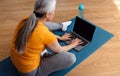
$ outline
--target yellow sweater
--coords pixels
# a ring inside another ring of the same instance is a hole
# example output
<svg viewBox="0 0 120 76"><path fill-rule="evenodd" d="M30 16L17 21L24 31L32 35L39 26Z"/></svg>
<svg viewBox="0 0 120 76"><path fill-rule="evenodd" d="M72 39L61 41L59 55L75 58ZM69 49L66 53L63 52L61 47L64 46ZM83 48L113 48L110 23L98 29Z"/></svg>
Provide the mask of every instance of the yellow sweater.
<svg viewBox="0 0 120 76"><path fill-rule="evenodd" d="M24 54L18 54L16 50L15 51L15 47L14 43L16 38L17 33L22 26L23 24L27 19L26 18L24 19L19 23L17 28L16 29L11 45L11 48L10 53L12 62L18 70L24 73L26 73L32 71L38 67L40 63L41 58L40 57L40 53L44 50L47 45L51 44L57 40L54 34L48 30L48 28L40 21L38 21L38 23L36 27L30 36L28 40L26 49Z"/></svg>

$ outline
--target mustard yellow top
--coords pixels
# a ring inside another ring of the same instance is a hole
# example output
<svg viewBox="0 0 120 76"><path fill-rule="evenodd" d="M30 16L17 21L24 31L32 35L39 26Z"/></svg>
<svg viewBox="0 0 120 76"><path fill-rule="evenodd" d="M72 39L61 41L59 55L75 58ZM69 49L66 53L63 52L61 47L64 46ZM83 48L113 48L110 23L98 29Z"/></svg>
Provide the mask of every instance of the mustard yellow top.
<svg viewBox="0 0 120 76"><path fill-rule="evenodd" d="M41 58L40 57L41 52L44 50L47 45L51 44L57 40L56 36L51 32L50 32L46 26L40 21L38 21L38 23L36 27L30 36L28 40L26 48L24 54L18 54L16 50L15 49L15 44L14 44L18 30L22 27L23 23L28 19L26 18L22 20L18 25L15 32L11 45L10 53L12 62L18 70L24 73L26 73L32 71L38 67L40 63Z"/></svg>

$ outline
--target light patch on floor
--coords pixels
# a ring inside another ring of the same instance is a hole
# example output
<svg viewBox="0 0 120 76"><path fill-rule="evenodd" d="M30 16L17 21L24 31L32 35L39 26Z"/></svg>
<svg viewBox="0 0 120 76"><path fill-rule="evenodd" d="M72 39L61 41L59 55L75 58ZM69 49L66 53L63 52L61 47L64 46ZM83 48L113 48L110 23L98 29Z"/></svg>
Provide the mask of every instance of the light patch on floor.
<svg viewBox="0 0 120 76"><path fill-rule="evenodd" d="M117 35L120 41L120 32L117 32Z"/></svg>
<svg viewBox="0 0 120 76"><path fill-rule="evenodd" d="M114 0L114 2L117 6L119 11L120 9L120 0Z"/></svg>

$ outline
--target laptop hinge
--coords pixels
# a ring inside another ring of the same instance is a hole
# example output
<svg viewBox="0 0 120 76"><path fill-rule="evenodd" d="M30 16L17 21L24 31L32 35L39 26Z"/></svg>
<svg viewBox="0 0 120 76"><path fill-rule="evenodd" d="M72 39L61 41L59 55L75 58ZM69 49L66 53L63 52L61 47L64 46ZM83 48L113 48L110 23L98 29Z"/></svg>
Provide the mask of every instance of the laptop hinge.
<svg viewBox="0 0 120 76"><path fill-rule="evenodd" d="M88 42L91 42L89 41L76 33L73 31L71 32L73 33L84 40Z"/></svg>

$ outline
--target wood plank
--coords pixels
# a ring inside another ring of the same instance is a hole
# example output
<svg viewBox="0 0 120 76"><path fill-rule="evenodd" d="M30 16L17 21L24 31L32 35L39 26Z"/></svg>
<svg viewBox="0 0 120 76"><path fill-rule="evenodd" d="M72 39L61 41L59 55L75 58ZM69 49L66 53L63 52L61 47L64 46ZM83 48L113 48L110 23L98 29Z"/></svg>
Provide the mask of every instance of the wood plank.
<svg viewBox="0 0 120 76"><path fill-rule="evenodd" d="M120 76L120 60L119 62L120 56L120 50L119 52L120 46L120 10L118 10L118 6L120 5L115 4L114 0L57 0L56 15L54 19L52 20L55 22L60 22L67 21L74 17L78 15L78 7L80 3L84 3L85 7L85 12L84 14L86 19L87 19L94 23L100 27L114 34L115 35L114 38L107 43L103 46L97 51L84 61L80 64L68 74L66 75L69 76ZM12 1L6 0L1 0L0 3L0 61L9 56L9 50L10 42L12 38L14 31L15 28L17 24L23 17L28 16L32 13L34 4L34 0L10 0Z"/></svg>

